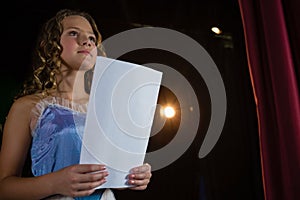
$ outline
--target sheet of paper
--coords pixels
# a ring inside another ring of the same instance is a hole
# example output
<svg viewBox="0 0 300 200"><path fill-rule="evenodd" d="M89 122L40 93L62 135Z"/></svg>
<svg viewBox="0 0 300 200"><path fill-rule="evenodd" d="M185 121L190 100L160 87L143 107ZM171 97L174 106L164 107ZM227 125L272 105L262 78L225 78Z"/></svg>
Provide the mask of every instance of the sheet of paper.
<svg viewBox="0 0 300 200"><path fill-rule="evenodd" d="M94 71L87 113L85 131L83 136L80 163L94 163L105 164L109 173L106 183L98 188L114 188L129 187L126 183L126 178L129 172L132 168L143 164L149 139L158 97L162 76L162 72L140 65L104 57L98 56Z"/></svg>

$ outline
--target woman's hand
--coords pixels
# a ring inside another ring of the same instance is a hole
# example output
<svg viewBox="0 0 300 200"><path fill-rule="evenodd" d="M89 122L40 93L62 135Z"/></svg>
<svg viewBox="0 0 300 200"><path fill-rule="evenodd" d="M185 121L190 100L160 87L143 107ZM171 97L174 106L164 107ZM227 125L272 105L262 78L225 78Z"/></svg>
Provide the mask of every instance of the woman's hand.
<svg viewBox="0 0 300 200"><path fill-rule="evenodd" d="M128 176L128 183L129 185L133 185L134 186L129 188L129 189L136 190L142 190L146 189L152 175L151 170L151 166L147 163L143 165L132 169L131 168L131 172Z"/></svg>
<svg viewBox="0 0 300 200"><path fill-rule="evenodd" d="M87 196L91 194L95 191L95 188L105 183L108 172L104 169L106 169L104 165L88 164L79 164L77 165L73 165L62 169L58 171L53 173L54 181L51 183L54 183L53 188L54 193L72 197Z"/></svg>

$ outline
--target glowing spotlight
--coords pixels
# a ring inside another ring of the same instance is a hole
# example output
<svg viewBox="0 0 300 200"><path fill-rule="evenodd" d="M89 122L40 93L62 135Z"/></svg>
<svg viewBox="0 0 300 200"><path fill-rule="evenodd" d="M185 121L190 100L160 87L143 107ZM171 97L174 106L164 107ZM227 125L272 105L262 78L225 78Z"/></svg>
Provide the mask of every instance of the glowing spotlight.
<svg viewBox="0 0 300 200"><path fill-rule="evenodd" d="M212 27L211 30L216 34L221 34L223 32L217 27Z"/></svg>
<svg viewBox="0 0 300 200"><path fill-rule="evenodd" d="M174 117L176 113L173 107L169 106L168 106L164 108L164 114L166 118L170 118Z"/></svg>

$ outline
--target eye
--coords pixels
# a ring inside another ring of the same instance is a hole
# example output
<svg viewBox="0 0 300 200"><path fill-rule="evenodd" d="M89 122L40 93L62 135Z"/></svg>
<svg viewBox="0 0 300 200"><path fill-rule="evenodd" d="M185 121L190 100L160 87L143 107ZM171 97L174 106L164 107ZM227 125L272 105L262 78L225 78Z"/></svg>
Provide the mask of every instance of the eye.
<svg viewBox="0 0 300 200"><path fill-rule="evenodd" d="M78 34L78 32L76 31L70 31L69 34L71 36L77 36Z"/></svg>
<svg viewBox="0 0 300 200"><path fill-rule="evenodd" d="M94 36L90 36L89 39L91 41L94 43L96 43L96 38Z"/></svg>

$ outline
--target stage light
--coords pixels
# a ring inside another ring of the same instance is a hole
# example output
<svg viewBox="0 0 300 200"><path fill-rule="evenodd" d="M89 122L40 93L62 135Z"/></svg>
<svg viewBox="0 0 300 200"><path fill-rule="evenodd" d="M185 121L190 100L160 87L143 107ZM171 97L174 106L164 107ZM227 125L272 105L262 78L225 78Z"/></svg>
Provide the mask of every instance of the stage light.
<svg viewBox="0 0 300 200"><path fill-rule="evenodd" d="M211 30L216 34L221 34L223 32L217 27L212 27Z"/></svg>
<svg viewBox="0 0 300 200"><path fill-rule="evenodd" d="M164 114L166 118L170 118L174 117L176 113L174 108L170 106L168 106L164 108Z"/></svg>

